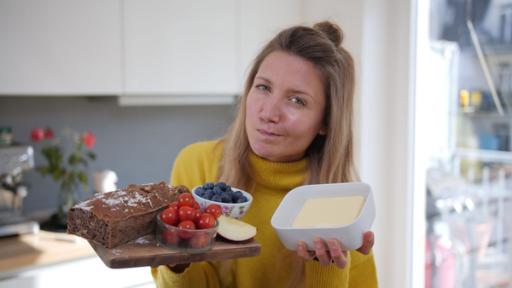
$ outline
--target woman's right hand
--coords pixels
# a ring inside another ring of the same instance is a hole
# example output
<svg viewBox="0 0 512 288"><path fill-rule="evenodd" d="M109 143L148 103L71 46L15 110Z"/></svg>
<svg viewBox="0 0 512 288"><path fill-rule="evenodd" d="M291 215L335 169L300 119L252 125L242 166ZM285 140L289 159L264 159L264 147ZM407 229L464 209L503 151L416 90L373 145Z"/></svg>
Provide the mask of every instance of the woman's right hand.
<svg viewBox="0 0 512 288"><path fill-rule="evenodd" d="M190 265L190 263L181 263L183 264L167 265L170 270L175 273L179 274L184 272Z"/></svg>
<svg viewBox="0 0 512 288"><path fill-rule="evenodd" d="M308 247L304 241L300 241L297 245L297 255L305 260L312 260L314 259L318 261L323 265L327 265L334 262L341 270L347 265L347 252L340 241L336 239L329 239L325 241L318 236L314 241L314 247ZM374 235L372 231L368 231L363 234L363 244L357 251L365 255L369 254L374 244ZM308 248L313 248L312 250L308 250Z"/></svg>

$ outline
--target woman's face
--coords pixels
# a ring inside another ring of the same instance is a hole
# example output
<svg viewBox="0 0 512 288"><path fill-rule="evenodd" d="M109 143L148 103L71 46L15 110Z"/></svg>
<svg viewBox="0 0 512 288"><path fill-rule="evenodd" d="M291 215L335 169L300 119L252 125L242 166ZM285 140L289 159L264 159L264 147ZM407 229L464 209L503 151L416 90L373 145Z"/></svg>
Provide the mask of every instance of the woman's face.
<svg viewBox="0 0 512 288"><path fill-rule="evenodd" d="M310 62L300 57L280 51L276 51L268 55L261 64L247 97L245 125L250 146L253 152L261 157L272 161L287 162L301 159L314 138L319 134L324 135L326 130L322 122L327 99L324 93L324 82L321 72Z"/></svg>

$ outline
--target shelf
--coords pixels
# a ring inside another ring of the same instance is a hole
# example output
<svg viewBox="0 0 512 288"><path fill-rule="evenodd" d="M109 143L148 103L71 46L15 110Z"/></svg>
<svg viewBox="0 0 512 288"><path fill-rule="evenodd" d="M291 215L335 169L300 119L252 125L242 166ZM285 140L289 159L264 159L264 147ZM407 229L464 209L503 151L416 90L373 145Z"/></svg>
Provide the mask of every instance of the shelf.
<svg viewBox="0 0 512 288"><path fill-rule="evenodd" d="M455 157L464 158L472 158L484 161L502 163L512 163L512 151L503 151L489 150L477 149L461 148L457 148L454 155Z"/></svg>
<svg viewBox="0 0 512 288"><path fill-rule="evenodd" d="M480 112L459 112L455 115L462 117L488 118L493 119L499 119L508 120L512 118L512 113L508 112L507 111L505 115L500 115L496 112L478 111Z"/></svg>

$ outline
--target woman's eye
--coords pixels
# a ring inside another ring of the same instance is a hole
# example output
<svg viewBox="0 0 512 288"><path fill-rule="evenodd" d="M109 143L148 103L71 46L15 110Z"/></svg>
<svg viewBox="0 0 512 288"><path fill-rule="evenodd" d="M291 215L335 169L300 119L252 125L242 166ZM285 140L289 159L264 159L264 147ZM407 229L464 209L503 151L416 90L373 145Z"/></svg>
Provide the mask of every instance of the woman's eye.
<svg viewBox="0 0 512 288"><path fill-rule="evenodd" d="M268 92L270 90L268 86L263 84L259 84L255 86L258 90L265 92Z"/></svg>
<svg viewBox="0 0 512 288"><path fill-rule="evenodd" d="M290 100L293 103L297 104L301 106L305 106L306 104L304 100L302 98L294 96L295 97L291 97Z"/></svg>

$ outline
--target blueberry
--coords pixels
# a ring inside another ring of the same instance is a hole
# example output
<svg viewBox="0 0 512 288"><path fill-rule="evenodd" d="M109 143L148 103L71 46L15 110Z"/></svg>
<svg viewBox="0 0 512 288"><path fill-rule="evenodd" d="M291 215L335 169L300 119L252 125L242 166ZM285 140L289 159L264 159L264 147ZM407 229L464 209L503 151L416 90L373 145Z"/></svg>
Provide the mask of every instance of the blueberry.
<svg viewBox="0 0 512 288"><path fill-rule="evenodd" d="M227 184L225 191L228 192L228 191L233 192L232 187L228 185Z"/></svg>
<svg viewBox="0 0 512 288"><path fill-rule="evenodd" d="M225 203L232 203L232 199L227 193L224 193L223 195L222 193L221 200L224 204Z"/></svg>
<svg viewBox="0 0 512 288"><path fill-rule="evenodd" d="M242 203L247 202L247 199L244 199L245 196L243 196L239 198L236 200L236 203Z"/></svg>
<svg viewBox="0 0 512 288"><path fill-rule="evenodd" d="M203 185L203 188L208 189L213 189L214 187L214 183L210 182L206 183Z"/></svg>
<svg viewBox="0 0 512 288"><path fill-rule="evenodd" d="M235 201L242 197L243 196L242 192L238 191L234 191L236 192L233 192L233 198Z"/></svg>
<svg viewBox="0 0 512 288"><path fill-rule="evenodd" d="M202 187L198 187L195 191L195 194L201 196L203 196L205 191Z"/></svg>
<svg viewBox="0 0 512 288"><path fill-rule="evenodd" d="M224 193L231 199L231 203L235 203L236 201L235 196L234 198L233 192L229 191Z"/></svg>
<svg viewBox="0 0 512 288"><path fill-rule="evenodd" d="M213 195L214 195L212 190L206 190L202 196L202 197L207 199L210 200L212 199Z"/></svg>
<svg viewBox="0 0 512 288"><path fill-rule="evenodd" d="M226 190L227 186L225 182L219 182L215 185L218 187L222 190L224 190L222 191Z"/></svg>
<svg viewBox="0 0 512 288"><path fill-rule="evenodd" d="M220 202L222 202L221 196L219 195L213 195L211 199L211 201Z"/></svg>
<svg viewBox="0 0 512 288"><path fill-rule="evenodd" d="M223 191L224 190L222 190L217 186L218 187L214 187L213 190L214 194L217 195L222 195Z"/></svg>

